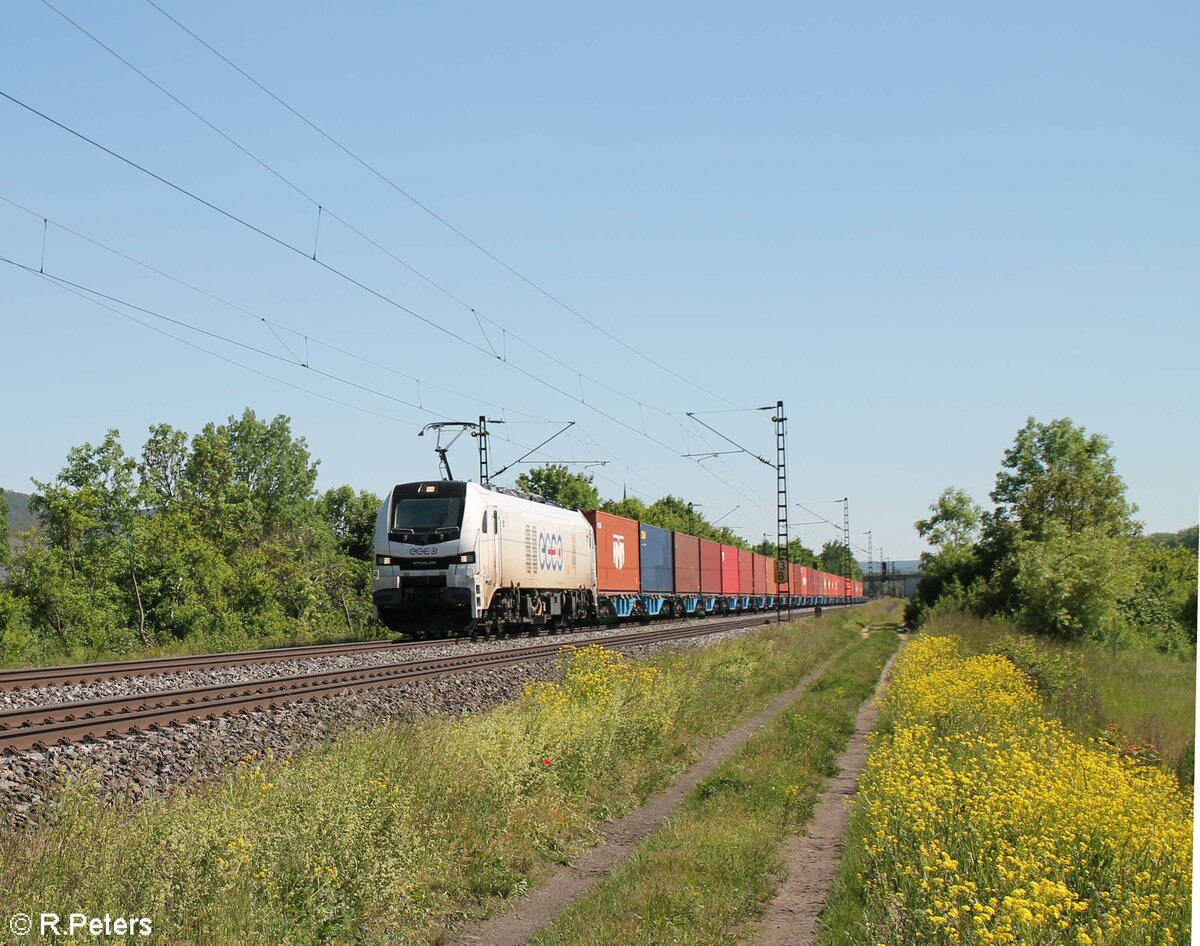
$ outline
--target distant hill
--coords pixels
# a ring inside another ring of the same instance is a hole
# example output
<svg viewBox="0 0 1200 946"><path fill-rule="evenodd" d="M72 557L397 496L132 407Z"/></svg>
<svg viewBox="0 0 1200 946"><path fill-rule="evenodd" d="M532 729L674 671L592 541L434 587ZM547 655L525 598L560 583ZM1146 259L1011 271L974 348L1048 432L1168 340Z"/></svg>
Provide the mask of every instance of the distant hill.
<svg viewBox="0 0 1200 946"><path fill-rule="evenodd" d="M25 531L37 524L37 517L30 512L28 504L30 495L6 489L2 491L9 508L8 518L10 532L15 533Z"/></svg>

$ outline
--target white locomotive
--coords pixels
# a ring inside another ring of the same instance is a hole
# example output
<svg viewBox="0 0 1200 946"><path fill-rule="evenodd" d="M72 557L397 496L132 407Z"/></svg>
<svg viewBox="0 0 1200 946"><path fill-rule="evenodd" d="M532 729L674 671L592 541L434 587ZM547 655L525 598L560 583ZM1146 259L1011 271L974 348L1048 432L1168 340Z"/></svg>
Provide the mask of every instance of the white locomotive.
<svg viewBox="0 0 1200 946"><path fill-rule="evenodd" d="M596 617L596 560L593 529L582 514L516 491L459 481L429 481L396 485L381 505L376 521L373 602L378 619L392 630L419 633L451 630L494 631L510 625L561 625L593 622Z"/></svg>

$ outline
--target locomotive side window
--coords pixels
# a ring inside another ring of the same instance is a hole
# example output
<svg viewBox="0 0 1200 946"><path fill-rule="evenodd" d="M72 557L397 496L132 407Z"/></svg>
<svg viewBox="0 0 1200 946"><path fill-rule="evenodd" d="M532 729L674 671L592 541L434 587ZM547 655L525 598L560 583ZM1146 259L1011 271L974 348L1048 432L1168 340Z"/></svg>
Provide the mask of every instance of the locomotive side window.
<svg viewBox="0 0 1200 946"><path fill-rule="evenodd" d="M485 511L482 518L482 526L481 531L486 534L488 531L488 516L486 511Z"/></svg>
<svg viewBox="0 0 1200 946"><path fill-rule="evenodd" d="M495 511L493 511L493 525L494 531L498 533L498 513Z"/></svg>
<svg viewBox="0 0 1200 946"><path fill-rule="evenodd" d="M446 497L442 498L404 498L395 504L393 529L435 529L461 526L463 512L463 499L459 497Z"/></svg>

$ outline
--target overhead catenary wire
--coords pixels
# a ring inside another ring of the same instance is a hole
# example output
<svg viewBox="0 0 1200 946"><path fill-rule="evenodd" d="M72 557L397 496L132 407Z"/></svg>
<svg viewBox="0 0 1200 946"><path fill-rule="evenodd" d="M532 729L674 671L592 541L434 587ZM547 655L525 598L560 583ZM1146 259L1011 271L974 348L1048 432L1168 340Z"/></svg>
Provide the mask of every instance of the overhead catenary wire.
<svg viewBox="0 0 1200 946"><path fill-rule="evenodd" d="M422 425L420 421L384 413L312 389L284 379L182 337L128 313L49 273L41 273L27 265L0 257L0 261L7 263L27 273L41 278L60 289L159 335L238 368L278 384L330 403L373 417L401 424L419 430ZM492 434L521 450L530 450L526 445L510 437L496 434L494 430ZM547 461L575 465L575 461L554 457L546 457ZM597 472L596 476L619 486L621 482Z"/></svg>
<svg viewBox="0 0 1200 946"><path fill-rule="evenodd" d="M185 187L177 184L56 120L37 109L4 92L0 92L2 96L38 116L147 175L216 212L287 249L298 254L307 256L323 268L406 313L456 340L473 348L481 353L499 358L524 375L584 405L627 430L640 435L675 455L679 452L647 431L643 412L641 430L587 401L582 386L580 395L576 396L541 377L508 360L506 343L503 355L498 354L481 322L486 321L500 329L506 342L508 334L513 334L515 340L525 345L538 354L569 370L577 370L543 348L522 337L495 320L481 315L455 294L416 269L382 245L376 240L326 208L302 188L290 180L184 102L147 74L54 6L46 0L42 0L46 6L83 33L181 107L187 111L237 149L315 206L317 213L317 233L319 238L321 215L329 215L348 229L362 238L458 303L469 309L476 322L487 345L487 350L460 334L432 321L392 298L381 293L345 272L317 259L316 243L311 256L291 242L204 198ZM306 368L310 368L309 345L311 341L348 356L396 373L413 381L418 385L418 394L422 381L390 367L368 359L327 342L311 338L307 335L268 319L258 317L295 362ZM640 412L646 407L664 414L671 413L664 409L644 402L598 379L587 376L588 381L603 389L636 403ZM294 332L303 339L305 350L304 359L278 334L277 327ZM239 307L178 279L153 268L118 251L112 250L120 255L193 289L234 307ZM329 375L337 380L407 405L423 409L423 404L417 404L385 394L355 383ZM726 487L734 491L740 491L738 487L706 467L705 472ZM68 228L62 228L107 249L112 248ZM689 379L667 369L673 375L696 385ZM49 220L44 220L43 242L49 224ZM317 374L329 374L319 369L312 368ZM584 376L582 372L577 372L582 383ZM753 409L735 408L733 412ZM634 469L625 466L632 472L640 476ZM503 411L508 409L492 404ZM258 349L260 354L271 354ZM765 509L762 505L756 502L759 507ZM734 402L724 399L729 404ZM40 268L44 268L44 260ZM696 386L704 390L703 386Z"/></svg>
<svg viewBox="0 0 1200 946"><path fill-rule="evenodd" d="M302 332L283 323L268 319L255 312L169 273L157 268L106 243L61 223L42 216L36 211L4 195L0 195L0 200L19 210L80 239L199 294L231 308L255 320L266 324L277 338L276 327L300 337ZM61 285L67 281L55 276L50 276L56 283L78 295L138 324L151 328L160 334L261 376L331 402L390 419L397 419L315 392L244 364L157 328L103 303L83 293L93 291L90 287ZM305 343L312 342L352 358L417 382L431 388L452 394L457 394L498 409L502 414L511 413L535 419L524 421L507 419L505 423L559 423L553 420L530 415L504 405L472 398L462 392L443 387L399 371L392 367L339 347L323 340L304 334ZM646 481L664 496L669 491L619 459L594 439L588 438L593 446L609 455L613 461L625 468L628 473ZM291 364L287 359L282 359L278 355L188 324L185 327L204 332L211 336L262 355ZM528 449L523 443L501 435L501 439L523 450ZM311 361L307 357L303 360L296 358L294 363L299 367L311 368ZM111 301L117 301L149 314L149 310L109 296ZM600 478L619 486L624 486L622 482L611 477L595 474ZM433 416L442 417L448 416L429 411L418 401L417 408ZM154 316L183 325L182 320L172 319L156 312ZM32 268L13 260L4 260L10 264L28 270ZM569 462L559 458L547 457L548 462ZM404 421L418 427L417 421ZM291 352L290 347L280 339L285 348ZM639 497L644 496L640 491L634 491ZM410 407L412 402L400 401ZM318 370L319 374L329 374Z"/></svg>
<svg viewBox="0 0 1200 946"><path fill-rule="evenodd" d="M727 404L741 408L735 402L654 359L638 346L630 344L574 308L475 240L326 131L243 69L152 0L145 0L152 7L314 131L374 176L487 257L550 301L603 335L658 368L698 390Z"/></svg>
<svg viewBox="0 0 1200 946"><path fill-rule="evenodd" d="M0 96L125 164L210 209L281 247L306 259L311 259L302 249L193 192L113 150L1 89ZM538 374L510 360L503 360L504 364L532 380L586 407L625 429L655 444L673 456L679 456L678 451L659 438L649 434L580 396L575 395ZM316 259L313 263L375 297L477 351L494 358L486 349L440 324L418 313L382 292L366 284L345 272L321 260Z"/></svg>
<svg viewBox="0 0 1200 946"><path fill-rule="evenodd" d="M57 284L87 297L95 297L117 305L123 306L151 317L242 349L249 352L309 371L320 376L411 408L426 410L416 403L369 387L326 371L295 362L278 354L154 310L136 304L58 275L36 270L32 267L0 255L0 262L51 280Z"/></svg>
<svg viewBox="0 0 1200 946"><path fill-rule="evenodd" d="M510 335L537 353L598 386L636 404L642 404L638 399L598 378L586 374L495 320L482 313L461 297L411 264L374 238L323 204L318 199L229 134L83 26L57 8L48 0L40 0L44 5L152 86L309 203L316 211L316 231L311 259L317 263L317 244L322 216L330 217L467 311L472 315L491 354L496 357L507 358L496 351L481 322L486 321ZM667 409L648 405L662 413L668 413Z"/></svg>
<svg viewBox="0 0 1200 946"><path fill-rule="evenodd" d="M422 386L493 408L505 413L511 413L528 418L537 423L557 423L552 420L466 393L461 388L452 389L401 371L395 367L340 347L330 342L263 315L227 299L122 251L109 244L55 220L44 217L38 212L0 193L0 201L44 221L60 230L215 302L219 303L264 325L301 366L310 367L311 359L307 353L303 359L282 339L277 330L282 330L304 340L305 344L313 343L329 350L404 378Z"/></svg>
<svg viewBox="0 0 1200 946"><path fill-rule="evenodd" d="M0 255L1 262L30 274L39 276L60 288L134 323L203 353L277 383L332 403L373 416L420 428L421 422L383 413L295 384L181 337L119 309L117 305L126 306L151 317L294 367L305 368L327 378L422 411L430 416L444 419L447 415L434 412L414 403L283 357L275 353L130 302L54 274L42 272L18 261ZM526 457L537 451L544 443L532 448L511 437L499 436L503 440L524 451ZM579 466L572 460L547 456L546 461ZM619 486L622 482L600 474L595 475ZM22 209L27 209L6 198L0 198ZM552 421L531 421L531 423L552 423ZM625 467L640 477L635 470Z"/></svg>
<svg viewBox="0 0 1200 946"><path fill-rule="evenodd" d="M283 379L176 335L150 323L130 315L63 282L53 275L39 272L31 267L16 263L19 268L61 289L158 334L232 365L279 384L331 403L382 419L418 428L418 423L409 419L383 413L308 388ZM4 262L13 262L5 258Z"/></svg>

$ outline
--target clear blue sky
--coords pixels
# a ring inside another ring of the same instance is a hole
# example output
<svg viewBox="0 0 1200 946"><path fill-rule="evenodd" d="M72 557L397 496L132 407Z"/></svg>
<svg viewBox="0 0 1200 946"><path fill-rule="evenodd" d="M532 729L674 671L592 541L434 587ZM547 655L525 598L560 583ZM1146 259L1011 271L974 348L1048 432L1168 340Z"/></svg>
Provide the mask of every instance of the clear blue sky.
<svg viewBox="0 0 1200 946"><path fill-rule="evenodd" d="M1195 4L819 5L612 4L571 10L560 4L160 3L165 9L465 233L612 333L743 407L785 401L790 419L790 495L802 503L849 495L856 543L868 527L890 558L911 558L921 548L911 524L945 485L961 485L984 503L1003 452L1026 417L1069 417L1108 437L1148 530L1173 530L1197 521L1197 358L1200 222L1196 53L1200 20ZM141 315L147 321L286 381L405 422L361 413L258 376L136 325L25 272L0 264L0 485L19 490L58 471L69 448L117 427L134 453L151 423L165 421L189 431L251 406L262 415L287 414L321 460L321 483L375 489L437 473L431 446L415 429L435 417L577 420L543 456L613 461L598 471L602 495L674 493L699 504L753 540L774 531L773 471L743 455L696 462L677 456L722 446L680 413L730 405L659 370L528 287L316 135L141 0L54 4L317 200L464 301L461 306L325 215L318 257L474 344L486 345L470 307L571 367L507 339L508 365L470 348L0 99L0 195L301 333L279 335L303 359L305 333L425 380L424 385L309 343L311 366L424 407L423 411ZM291 243L312 250L316 209L36 0L9 0L0 37L0 88ZM50 226L45 270L287 358L289 352L262 322L181 287ZM0 202L0 255L40 267L43 222ZM729 413L704 417L742 444L771 457L770 415ZM555 428L515 422L496 431L531 447ZM473 446L456 445L455 470L474 473ZM812 546L836 534L820 523L798 529ZM523 452L497 438L493 467ZM586 399L588 407L517 370ZM490 344L505 349L502 332L489 324ZM812 507L840 524L839 508Z"/></svg>

